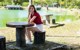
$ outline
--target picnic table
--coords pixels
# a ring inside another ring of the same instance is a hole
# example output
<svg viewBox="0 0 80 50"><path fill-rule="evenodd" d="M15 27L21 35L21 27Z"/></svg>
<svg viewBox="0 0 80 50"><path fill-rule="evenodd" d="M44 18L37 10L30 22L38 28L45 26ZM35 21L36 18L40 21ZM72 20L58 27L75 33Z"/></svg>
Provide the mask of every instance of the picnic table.
<svg viewBox="0 0 80 50"><path fill-rule="evenodd" d="M49 25L50 24L50 20L52 19L50 19L52 15L53 17L53 12L47 11L43 11L45 10L41 11L43 10L39 11L38 11L41 16L42 16L43 24Z"/></svg>
<svg viewBox="0 0 80 50"><path fill-rule="evenodd" d="M11 27L16 28L16 46L21 47L25 47L26 46L25 37L25 27L29 27L33 26L33 24L29 24L26 22L9 22L5 25L8 27ZM14 38L14 37L13 36L13 38Z"/></svg>
<svg viewBox="0 0 80 50"><path fill-rule="evenodd" d="M53 16L53 14L46 14L45 17L46 17L46 21L50 24L50 16Z"/></svg>

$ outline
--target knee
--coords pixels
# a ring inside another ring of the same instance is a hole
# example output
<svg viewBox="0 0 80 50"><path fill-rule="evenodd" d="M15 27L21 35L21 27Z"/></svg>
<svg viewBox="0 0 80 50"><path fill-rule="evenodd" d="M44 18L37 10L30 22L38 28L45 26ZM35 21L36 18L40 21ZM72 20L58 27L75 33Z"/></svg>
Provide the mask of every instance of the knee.
<svg viewBox="0 0 80 50"><path fill-rule="evenodd" d="M27 28L27 31L31 31L31 28Z"/></svg>

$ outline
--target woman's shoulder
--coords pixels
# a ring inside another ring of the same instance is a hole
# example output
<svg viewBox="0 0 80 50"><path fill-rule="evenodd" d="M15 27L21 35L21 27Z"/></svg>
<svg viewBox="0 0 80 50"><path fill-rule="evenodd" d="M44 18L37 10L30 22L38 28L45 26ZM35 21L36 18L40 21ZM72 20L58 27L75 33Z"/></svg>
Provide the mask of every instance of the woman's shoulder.
<svg viewBox="0 0 80 50"><path fill-rule="evenodd" d="M35 12L35 15L41 15L37 12Z"/></svg>
<svg viewBox="0 0 80 50"><path fill-rule="evenodd" d="M35 14L40 14L37 12L35 12Z"/></svg>

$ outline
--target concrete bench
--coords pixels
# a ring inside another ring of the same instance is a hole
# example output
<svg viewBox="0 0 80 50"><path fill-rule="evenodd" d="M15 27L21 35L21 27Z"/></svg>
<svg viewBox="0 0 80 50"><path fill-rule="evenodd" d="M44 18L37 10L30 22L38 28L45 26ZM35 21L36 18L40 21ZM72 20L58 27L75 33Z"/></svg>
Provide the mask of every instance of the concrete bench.
<svg viewBox="0 0 80 50"><path fill-rule="evenodd" d="M34 44L44 44L45 42L45 32L34 32Z"/></svg>
<svg viewBox="0 0 80 50"><path fill-rule="evenodd" d="M4 36L0 36L0 50L6 50L6 43L5 42L6 40Z"/></svg>

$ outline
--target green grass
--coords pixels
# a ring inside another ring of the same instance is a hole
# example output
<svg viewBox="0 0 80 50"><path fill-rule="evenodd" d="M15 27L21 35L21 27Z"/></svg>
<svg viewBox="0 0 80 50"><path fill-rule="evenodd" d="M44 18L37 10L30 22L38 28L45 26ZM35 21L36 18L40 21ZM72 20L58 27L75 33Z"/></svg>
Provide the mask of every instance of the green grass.
<svg viewBox="0 0 80 50"><path fill-rule="evenodd" d="M76 20L76 17L72 15L67 15L63 14L65 15L57 15L56 18L56 22L60 22L69 20L73 21L69 23L64 23L65 25L60 27L50 28L48 28L48 27L44 25L44 29L46 30L46 41L54 42L57 43L61 44L65 44L74 48L76 48L76 50L80 50L80 20ZM15 32L16 34L15 28L3 27L2 26L6 26L4 25L8 22L15 21L27 21L27 18L26 17L22 18L18 18L20 17L17 15L19 11L14 11L14 12L9 10L5 11L6 10L1 10L0 13L1 11L0 16L0 28L1 26L0 30L0 36L5 36L6 38L6 42L10 42L11 41L12 42L16 40ZM51 20L53 16L54 18L54 14L51 18ZM33 39L33 36L32 37Z"/></svg>
<svg viewBox="0 0 80 50"><path fill-rule="evenodd" d="M46 30L46 41L53 42L61 44L64 44L70 46L77 49L74 50L80 49L79 47L80 45L80 20L79 20L72 22L68 23L63 26L54 28L48 28L48 27L44 25L44 29ZM10 42L15 41L16 37L15 36L15 32L16 34L15 28L9 28L8 27L0 29L0 36L5 36L6 38L6 42L12 41ZM33 36L32 37L33 39ZM14 37L14 38L13 39L13 37Z"/></svg>
<svg viewBox="0 0 80 50"><path fill-rule="evenodd" d="M4 27L5 26L7 22L14 21L27 21L27 15L24 15L28 12L25 10L8 10L4 9L6 10L0 10L0 27ZM53 14L54 15L50 17L53 18L54 18L54 16L56 13L56 22L60 22L69 20L73 21L77 19L72 15L66 15L66 12L61 12L62 15L57 15L57 13L60 14L57 12L55 12L55 13L53 11L49 10L51 11L45 11L49 13L53 13L55 14ZM43 11L43 10L42 9L42 11Z"/></svg>
<svg viewBox="0 0 80 50"><path fill-rule="evenodd" d="M62 21L60 22L67 20L71 20L72 21L76 20L76 17L72 15L57 15L56 18L57 23L58 22Z"/></svg>
<svg viewBox="0 0 80 50"><path fill-rule="evenodd" d="M27 14L25 17L23 13L23 17L20 17L22 12L23 11L17 10L0 10L0 27L5 27L7 22L12 22L16 21L14 22L22 21L26 21L27 23Z"/></svg>

